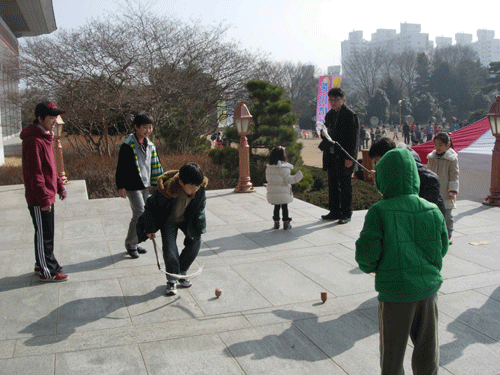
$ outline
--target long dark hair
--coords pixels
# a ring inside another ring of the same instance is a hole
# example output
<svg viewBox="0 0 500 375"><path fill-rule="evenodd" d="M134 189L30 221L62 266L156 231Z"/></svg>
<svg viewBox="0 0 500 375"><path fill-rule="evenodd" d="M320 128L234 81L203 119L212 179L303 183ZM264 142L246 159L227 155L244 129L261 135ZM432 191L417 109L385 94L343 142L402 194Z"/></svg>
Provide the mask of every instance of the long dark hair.
<svg viewBox="0 0 500 375"><path fill-rule="evenodd" d="M454 147L452 139L449 133L445 132L440 132L434 136L433 140L437 139L441 141L442 143L446 145L449 143L451 148L454 149Z"/></svg>
<svg viewBox="0 0 500 375"><path fill-rule="evenodd" d="M280 161L284 162L286 161L285 148L281 146L276 146L278 147L274 147L270 154L270 160L269 164L271 165L275 165Z"/></svg>

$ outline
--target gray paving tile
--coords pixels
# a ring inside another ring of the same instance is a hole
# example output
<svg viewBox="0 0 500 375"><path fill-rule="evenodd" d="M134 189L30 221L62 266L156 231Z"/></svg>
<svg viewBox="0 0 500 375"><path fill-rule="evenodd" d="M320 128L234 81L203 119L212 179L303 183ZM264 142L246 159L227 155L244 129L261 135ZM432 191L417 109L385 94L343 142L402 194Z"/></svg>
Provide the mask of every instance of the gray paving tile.
<svg viewBox="0 0 500 375"><path fill-rule="evenodd" d="M242 255L246 255L254 253L267 252L260 245L243 234L236 230L224 230L226 231L208 232L202 236L204 244L221 257L226 257Z"/></svg>
<svg viewBox="0 0 500 375"><path fill-rule="evenodd" d="M0 359L0 366L2 375L8 375L31 374L35 373L40 374L54 374L54 355L42 355L44 356L28 357L18 358L4 359Z"/></svg>
<svg viewBox="0 0 500 375"><path fill-rule="evenodd" d="M500 294L500 285L493 292L497 299L490 298L483 294L476 291L468 291L440 296L439 299L439 310L474 329L475 330L497 341L500 341L500 303L497 298Z"/></svg>
<svg viewBox="0 0 500 375"><path fill-rule="evenodd" d="M217 335L204 335L202 336L182 338L172 340L140 344L141 350L147 369L149 375L186 374L212 374L222 375L243 374L243 372L234 358L223 354L226 348L224 344Z"/></svg>
<svg viewBox="0 0 500 375"><path fill-rule="evenodd" d="M466 260L458 257L450 253L448 253L443 260L443 266L441 272L443 279L451 279L457 277L468 275L473 275L491 271L491 269L477 264L471 261Z"/></svg>
<svg viewBox="0 0 500 375"><path fill-rule="evenodd" d="M68 242L61 246L63 250L62 255L58 257L59 263L63 265L65 273L72 274L80 272L84 272L109 268L114 268L114 263L107 242L97 241L90 240L90 241L76 243L72 242Z"/></svg>
<svg viewBox="0 0 500 375"><path fill-rule="evenodd" d="M266 262L238 265L233 267L237 272L269 301L274 305L279 305L313 300L323 291L322 287L288 265L281 261Z"/></svg>
<svg viewBox="0 0 500 375"><path fill-rule="evenodd" d="M0 340L51 334L56 332L58 297L59 285L37 283L32 286L26 286L24 282L18 284L14 282L2 285L1 294L0 315L2 318L2 328L0 331Z"/></svg>
<svg viewBox="0 0 500 375"><path fill-rule="evenodd" d="M348 373L353 374L374 374L380 372L378 325L364 316L358 311L353 311L340 315L335 315L320 317L312 316L308 319L294 321L294 325L302 332L324 352Z"/></svg>
<svg viewBox="0 0 500 375"><path fill-rule="evenodd" d="M13 356L16 340L1 340L0 343L0 359L12 358Z"/></svg>
<svg viewBox="0 0 500 375"><path fill-rule="evenodd" d="M234 313L208 317L192 318L180 320L161 322L153 324L143 324L132 326L126 326L90 331L77 331L71 335L62 334L39 336L28 339L19 339L16 344L14 356L23 356L86 350L147 342L153 342L182 337L187 337L235 330L250 327L248 321L239 313Z"/></svg>
<svg viewBox="0 0 500 375"><path fill-rule="evenodd" d="M157 272L145 276L121 278L120 283L123 292L126 305L133 324L140 324L201 317L203 313L198 305L193 299L188 290L179 288L177 297L168 297L165 295L166 281L164 274Z"/></svg>
<svg viewBox="0 0 500 375"><path fill-rule="evenodd" d="M206 315L216 315L224 313L249 310L271 306L271 303L267 300L236 272L232 269L228 267L220 267L204 270L202 275L193 280L193 286L188 290ZM222 290L222 294L220 298L215 298L215 289L218 288Z"/></svg>
<svg viewBox="0 0 500 375"><path fill-rule="evenodd" d="M475 289L489 286L500 285L500 271L491 271L489 272L485 272L478 274L456 277L452 279L448 279L444 281L441 287L440 291L445 294L453 293Z"/></svg>
<svg viewBox="0 0 500 375"><path fill-rule="evenodd" d="M225 373L347 373L351 374L378 373L378 337L377 300L372 277L360 272L354 259L355 241L362 227L366 210L354 212L352 222L343 226L319 220L325 210L295 199L290 206L294 228L289 231L270 231L272 207L266 202L264 186L252 194L235 194L230 190L207 191L208 228L202 239L202 250L192 268L203 264L206 268L189 289L180 289L177 298L164 297L165 278L157 269L151 241L144 243L149 253L132 260L125 252L123 243L130 214L129 201L119 198L87 200L84 181L67 186L70 198L56 203L56 255L70 277L69 282L58 284L41 284L33 273L33 230L22 186L0 187L1 210L0 236L10 240L8 248L2 243L0 250L6 260L0 266L0 316L4 317L0 337L0 357L14 373L23 373L23 360L30 364L30 369L38 366L44 371L46 358L52 359L48 373L66 373L73 362L81 364L82 373L92 372L97 362L110 373L161 373L168 368L182 369L190 365L195 373L200 365L194 359L203 358L205 373L219 373L217 364L222 362ZM500 350L498 323L500 272L499 234L500 208L487 207L473 201L461 200L454 213L456 221L455 242L444 261L443 274L445 280L439 293L440 329L443 374L498 374ZM132 363L114 363L119 356L131 352ZM404 364L410 374L411 343ZM474 247L469 242L486 240L491 244ZM214 299L215 287L223 288L222 298ZM320 302L320 292L327 290L327 303ZM165 352L177 353L167 365ZM183 235L179 232L178 245L182 249Z"/></svg>
<svg viewBox="0 0 500 375"><path fill-rule="evenodd" d="M370 293L363 293L355 295L333 298L329 295L326 302L322 303L319 294L315 302L306 302L284 305L278 307L273 307L246 311L243 313L250 323L254 326L260 326L305 319L314 316L320 317L335 314L341 314L356 310L363 311L379 305L376 297L378 293L372 292Z"/></svg>
<svg viewBox="0 0 500 375"><path fill-rule="evenodd" d="M274 325L234 331L221 333L220 336L226 345L230 355L234 356L246 374L262 374L266 373L281 374L310 374L314 373L345 374L343 370L314 345L312 345L309 339L290 323Z"/></svg>
<svg viewBox="0 0 500 375"><path fill-rule="evenodd" d="M56 355L56 375L64 375L68 374L77 375L100 374L129 374L146 375L147 373L138 345L130 345L126 346L117 346L110 348L106 348L67 353L60 353Z"/></svg>
<svg viewBox="0 0 500 375"><path fill-rule="evenodd" d="M299 257L285 260L287 263L303 274L307 275L313 280L335 296L340 296L368 292L373 290L373 276L365 274L357 267L354 268L350 265L330 254L317 255L306 257Z"/></svg>
<svg viewBox="0 0 500 375"><path fill-rule="evenodd" d="M93 240L104 240L106 239L100 218L90 218L86 219L64 221L62 224L63 240L88 239L91 235ZM58 227L56 222L56 228Z"/></svg>
<svg viewBox="0 0 500 375"><path fill-rule="evenodd" d="M440 365L455 375L497 375L499 370L500 358L500 350L498 341L493 340L464 323L445 314L440 314L439 323L440 359ZM438 308L440 309L446 305L438 300Z"/></svg>
<svg viewBox="0 0 500 375"><path fill-rule="evenodd" d="M76 283L67 282L61 285L59 300L59 307L54 310L52 314L57 317L57 333L70 334L80 330L92 330L120 326L130 325L131 321L125 303L121 288L118 280L101 280L95 281Z"/></svg>

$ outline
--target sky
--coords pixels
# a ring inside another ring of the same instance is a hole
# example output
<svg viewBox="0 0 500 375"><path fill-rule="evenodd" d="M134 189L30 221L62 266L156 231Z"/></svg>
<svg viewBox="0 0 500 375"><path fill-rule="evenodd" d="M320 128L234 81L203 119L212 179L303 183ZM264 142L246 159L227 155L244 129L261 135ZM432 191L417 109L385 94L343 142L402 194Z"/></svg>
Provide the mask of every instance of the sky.
<svg viewBox="0 0 500 375"><path fill-rule="evenodd" d="M131 0L148 7L155 13L174 17L183 21L198 20L204 25L216 25L220 23L229 26L226 36L228 41L236 41L243 48L254 52L261 51L267 53L270 59L277 61L288 61L315 64L321 73L326 73L327 66L340 65L342 41L348 39L349 31L362 30L364 39L370 40L372 34L378 29L395 29L399 34L401 22L421 24L421 32L429 34L429 39L435 42L437 36L453 37L453 44L455 33L467 33L473 35L473 41L477 40L476 33L478 29L494 30L496 38L500 39L500 24L498 20L498 11L493 11L494 2L488 1L461 4L454 2L441 0L412 2L387 0L356 0L333 1L329 0ZM92 19L104 19L124 8L125 0L52 0L58 29L73 29L84 25Z"/></svg>

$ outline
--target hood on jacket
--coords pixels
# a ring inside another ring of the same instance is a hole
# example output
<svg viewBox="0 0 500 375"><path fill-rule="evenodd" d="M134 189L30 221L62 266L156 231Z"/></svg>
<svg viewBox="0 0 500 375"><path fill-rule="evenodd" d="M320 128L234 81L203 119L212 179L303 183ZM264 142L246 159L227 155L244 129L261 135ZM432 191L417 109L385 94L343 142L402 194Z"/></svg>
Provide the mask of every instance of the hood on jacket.
<svg viewBox="0 0 500 375"><path fill-rule="evenodd" d="M44 138L50 141L51 140L53 139L53 133L51 132L47 132L41 129L38 125L38 124L33 123L29 125L20 133L20 138L23 140L32 137Z"/></svg>
<svg viewBox="0 0 500 375"><path fill-rule="evenodd" d="M179 180L179 170L171 170L164 173L158 177L157 184L158 189L161 194L168 198L175 198L178 196L180 189L182 189L178 182ZM208 179L205 175L203 181L200 187L206 188L208 184Z"/></svg>
<svg viewBox="0 0 500 375"><path fill-rule="evenodd" d="M277 164L272 164L274 165L268 164L267 163L266 167L273 168L286 168L293 169L293 165L287 162L284 162L280 160L278 160Z"/></svg>
<svg viewBox="0 0 500 375"><path fill-rule="evenodd" d="M451 148L448 148L442 157L444 159L451 161L457 160L458 159L458 155L455 150L450 147ZM427 159L438 159L438 156L436 150L433 150L432 152L427 155Z"/></svg>
<svg viewBox="0 0 500 375"><path fill-rule="evenodd" d="M375 168L376 172L375 177L377 188L383 196L384 199L392 198L401 195L405 195L414 194L418 195L420 187L420 181L415 161L410 151L406 149L392 149L383 156L377 164Z"/></svg>

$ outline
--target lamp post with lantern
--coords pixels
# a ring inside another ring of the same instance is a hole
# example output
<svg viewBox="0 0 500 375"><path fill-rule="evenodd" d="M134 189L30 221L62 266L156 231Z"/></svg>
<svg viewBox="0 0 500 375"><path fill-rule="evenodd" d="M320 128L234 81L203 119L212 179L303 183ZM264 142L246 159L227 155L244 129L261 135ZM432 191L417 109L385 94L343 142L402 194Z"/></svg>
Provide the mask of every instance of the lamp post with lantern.
<svg viewBox="0 0 500 375"><path fill-rule="evenodd" d="M59 114L56 120L56 124L54 130L54 143L53 145L54 149L54 153L56 164L57 173L65 185L71 183L66 176L64 169L63 152L61 143L60 139L62 135L63 125L64 127L64 122Z"/></svg>
<svg viewBox="0 0 500 375"><path fill-rule="evenodd" d="M492 156L491 179L490 195L483 201L483 205L500 206L500 96L496 96L496 99L487 115L490 123L492 134L496 138L493 149Z"/></svg>
<svg viewBox="0 0 500 375"><path fill-rule="evenodd" d="M239 102L234 113L233 118L235 124L239 135L240 135L239 154L239 183L233 192L240 193L248 193L255 192L255 189L252 184L250 177L250 170L249 147L246 135L248 134L250 122L252 117L247 107L243 102Z"/></svg>
<svg viewBox="0 0 500 375"><path fill-rule="evenodd" d="M402 105L402 101L401 98L398 102L399 106L399 130L403 130L401 129L402 123L402 114L401 109Z"/></svg>

